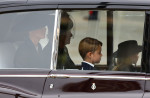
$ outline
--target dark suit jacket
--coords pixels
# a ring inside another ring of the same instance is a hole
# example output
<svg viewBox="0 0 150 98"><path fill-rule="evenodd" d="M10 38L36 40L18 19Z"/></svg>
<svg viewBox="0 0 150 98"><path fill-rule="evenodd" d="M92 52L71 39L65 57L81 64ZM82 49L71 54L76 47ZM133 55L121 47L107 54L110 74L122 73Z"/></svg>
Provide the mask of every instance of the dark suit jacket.
<svg viewBox="0 0 150 98"><path fill-rule="evenodd" d="M85 70L94 70L94 67L93 67L87 63L83 62L82 63L82 69Z"/></svg>

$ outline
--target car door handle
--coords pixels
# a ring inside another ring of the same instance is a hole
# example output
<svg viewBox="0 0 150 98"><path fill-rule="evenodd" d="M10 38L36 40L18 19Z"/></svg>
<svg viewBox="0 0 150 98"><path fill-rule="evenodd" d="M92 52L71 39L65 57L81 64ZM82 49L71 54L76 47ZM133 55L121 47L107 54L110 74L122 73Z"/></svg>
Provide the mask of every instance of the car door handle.
<svg viewBox="0 0 150 98"><path fill-rule="evenodd" d="M70 78L70 75L60 74L51 74L47 77L54 78Z"/></svg>

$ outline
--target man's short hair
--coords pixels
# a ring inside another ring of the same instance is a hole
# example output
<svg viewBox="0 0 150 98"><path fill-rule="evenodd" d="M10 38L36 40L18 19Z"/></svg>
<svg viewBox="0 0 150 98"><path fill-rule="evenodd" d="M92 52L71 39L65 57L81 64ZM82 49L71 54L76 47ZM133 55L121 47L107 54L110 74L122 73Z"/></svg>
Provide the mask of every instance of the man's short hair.
<svg viewBox="0 0 150 98"><path fill-rule="evenodd" d="M96 39L88 37L85 38L80 41L78 49L79 49L79 52L82 58L84 59L87 53L90 52L95 52L99 46L102 46L102 42Z"/></svg>

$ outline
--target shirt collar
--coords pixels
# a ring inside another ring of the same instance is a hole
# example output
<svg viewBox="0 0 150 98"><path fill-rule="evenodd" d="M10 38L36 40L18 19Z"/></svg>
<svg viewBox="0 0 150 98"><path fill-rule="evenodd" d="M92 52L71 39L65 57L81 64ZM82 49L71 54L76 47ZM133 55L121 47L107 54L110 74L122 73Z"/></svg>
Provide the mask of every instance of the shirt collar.
<svg viewBox="0 0 150 98"><path fill-rule="evenodd" d="M81 61L88 64L93 67L94 67L94 64L84 61Z"/></svg>

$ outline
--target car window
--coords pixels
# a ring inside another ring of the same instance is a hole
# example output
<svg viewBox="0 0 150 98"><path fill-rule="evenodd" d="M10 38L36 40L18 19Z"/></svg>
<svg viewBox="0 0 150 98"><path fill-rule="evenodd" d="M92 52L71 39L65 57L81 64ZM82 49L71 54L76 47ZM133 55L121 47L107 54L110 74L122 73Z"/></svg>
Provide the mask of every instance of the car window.
<svg viewBox="0 0 150 98"><path fill-rule="evenodd" d="M51 49L52 47L51 46L52 38L54 30L55 11L51 10L49 11L38 11L22 12L10 13L0 14L0 68L50 68Z"/></svg>
<svg viewBox="0 0 150 98"><path fill-rule="evenodd" d="M66 69L89 70L103 70L122 71L133 72L140 71L141 69L141 62L142 46L143 38L144 24L145 12L143 11L118 11L96 10L72 10L70 11L62 11L61 14L60 30L59 39L58 53L57 62L57 69Z"/></svg>

